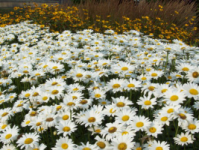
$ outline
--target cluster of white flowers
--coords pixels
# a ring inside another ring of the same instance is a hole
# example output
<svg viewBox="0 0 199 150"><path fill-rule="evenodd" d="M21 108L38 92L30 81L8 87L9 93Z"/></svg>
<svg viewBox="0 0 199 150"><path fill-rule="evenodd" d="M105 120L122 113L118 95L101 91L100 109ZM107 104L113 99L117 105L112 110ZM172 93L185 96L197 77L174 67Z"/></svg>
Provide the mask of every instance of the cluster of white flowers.
<svg viewBox="0 0 199 150"><path fill-rule="evenodd" d="M48 28L40 28L40 26L27 21L14 25L8 25L0 29L0 65L1 71L0 86L1 90L0 95L0 140L3 146L0 150L16 149L16 146L26 150L42 150L47 149L46 143L42 143L42 134L48 134L48 130L53 128L57 138L54 146L52 150L136 150L170 150L170 143L163 141L159 141L158 136L165 134L163 131L175 122L176 132L175 137L169 137L178 145L185 145L196 142L194 137L199 131L199 122L197 117L199 108L199 62L198 47L191 47L178 40L173 40L173 43L169 43L165 40L153 39L137 31L133 30L117 35L111 30L107 30L104 34L98 33L93 33L93 30L86 29L73 34L68 30L61 33L50 33ZM79 126L84 126L86 132L94 136L95 143L82 143L78 146L74 141L72 135L77 132ZM18 125L11 126L8 121L14 116L20 114L24 115L23 121ZM150 140L145 140L139 143L137 139L139 133L141 133L140 139L147 135ZM31 131L19 135L23 129L28 127Z"/></svg>

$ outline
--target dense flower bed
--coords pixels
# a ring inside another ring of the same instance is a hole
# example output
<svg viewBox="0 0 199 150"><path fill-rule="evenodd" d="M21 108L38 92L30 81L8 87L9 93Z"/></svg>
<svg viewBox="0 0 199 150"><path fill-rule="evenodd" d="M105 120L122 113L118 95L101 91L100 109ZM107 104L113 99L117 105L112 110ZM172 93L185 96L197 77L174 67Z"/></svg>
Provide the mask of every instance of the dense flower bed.
<svg viewBox="0 0 199 150"><path fill-rule="evenodd" d="M112 30L106 30L104 34L99 33L95 33L90 29L85 29L72 34L70 30L66 30L61 33L50 33L49 29L26 21L18 24L5 26L0 28L0 61L1 72L0 85L1 89L0 96L0 138L2 150L9 149L42 150L46 149L59 150L141 150L160 150L179 149L183 147L186 149L197 149L198 145L199 120L198 122L199 110L199 70L198 66L199 62L198 47L191 47L178 40L174 40L169 44L167 40L153 39L149 36L145 36L140 32L133 30L121 34L117 34Z"/></svg>
<svg viewBox="0 0 199 150"><path fill-rule="evenodd" d="M178 4L176 5L182 6L179 8L169 10L177 3L170 3L164 6L154 2L154 8L153 3L149 5L150 4L145 3L137 6L132 5L134 4L122 3L119 7L117 1L111 0L112 7L108 8L111 2L103 3L88 3L89 7L84 6L71 6L65 7L61 5L49 6L43 3L41 7L35 3L34 7L28 6L27 4L23 7L15 7L14 10L7 14L1 15L0 13L0 27L4 27L4 26L18 23L22 21L28 20L32 19L35 23L45 27L50 27L50 32L62 32L65 30L70 30L73 34L78 30L90 29L96 32L103 33L107 30L111 29L120 34L128 31L133 29L143 33L147 35L150 35L154 38L167 39L170 43L174 39L181 40L187 44L195 46L199 44L197 23L198 19L195 14L197 12L191 11L193 6L187 4L187 10L183 3ZM130 16L130 14L138 14L134 16ZM110 12L104 11L111 9ZM128 11L133 11L129 14Z"/></svg>

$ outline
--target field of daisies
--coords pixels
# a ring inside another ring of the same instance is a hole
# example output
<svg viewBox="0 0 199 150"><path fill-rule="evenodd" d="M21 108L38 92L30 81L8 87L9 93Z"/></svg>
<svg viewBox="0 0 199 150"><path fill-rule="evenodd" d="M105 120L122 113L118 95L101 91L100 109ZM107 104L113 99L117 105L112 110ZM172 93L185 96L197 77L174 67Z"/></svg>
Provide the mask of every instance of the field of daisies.
<svg viewBox="0 0 199 150"><path fill-rule="evenodd" d="M90 29L85 29L76 33L66 30L61 33L51 33L47 27L42 27L29 21L25 21L14 25L9 25L0 28L0 69L1 73L0 84L0 150L121 150L178 150L182 149L191 150L198 150L199 144L199 84L199 48L187 45L181 41L175 40L171 43L163 39L153 39L149 36L144 35L140 32L133 30L121 34L117 34L112 30L106 30L105 33L95 33Z"/></svg>

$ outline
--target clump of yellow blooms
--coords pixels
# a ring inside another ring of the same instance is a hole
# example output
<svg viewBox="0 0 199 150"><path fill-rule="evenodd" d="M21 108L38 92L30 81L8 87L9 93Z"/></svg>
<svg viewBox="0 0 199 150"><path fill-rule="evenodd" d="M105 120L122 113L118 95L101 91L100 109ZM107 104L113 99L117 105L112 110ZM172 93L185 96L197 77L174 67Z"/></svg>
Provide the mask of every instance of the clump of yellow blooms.
<svg viewBox="0 0 199 150"><path fill-rule="evenodd" d="M96 32L103 32L108 29L112 29L117 33L121 33L133 29L142 32L155 38L167 39L168 41L172 41L172 39L176 39L181 40L189 44L198 44L199 40L196 36L194 39L195 34L198 30L194 23L196 16L191 16L193 17L185 19L189 19L189 23L184 25L183 27L179 27L175 24L171 24L166 22L159 17L151 18L147 16L143 16L139 18L133 20L127 17L123 16L123 21L118 21L114 19L109 15L105 19L100 16L96 15L95 20L89 16L88 10L84 9L80 11L77 7L74 6L68 7L64 9L59 6L61 5L52 5L48 6L47 4L42 4L40 8L35 2L33 7L25 5L22 7L15 7L14 10L7 14L0 14L0 27L3 27L7 25L18 23L21 21L29 20L33 20L34 23L41 24L41 27L50 27L51 32L60 32L66 30L71 30L73 33L77 30L92 29ZM170 15L179 15L179 12L175 11ZM159 11L163 11L163 6L159 5ZM156 10L150 10L153 11L158 11Z"/></svg>

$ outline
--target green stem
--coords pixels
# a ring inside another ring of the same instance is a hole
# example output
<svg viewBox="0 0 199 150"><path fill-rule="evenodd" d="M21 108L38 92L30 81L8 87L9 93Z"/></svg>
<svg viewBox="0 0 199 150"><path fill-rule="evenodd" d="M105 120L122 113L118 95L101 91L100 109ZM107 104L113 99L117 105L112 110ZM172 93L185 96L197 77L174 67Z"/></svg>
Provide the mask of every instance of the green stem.
<svg viewBox="0 0 199 150"><path fill-rule="evenodd" d="M185 103L185 107L187 104L190 104L192 98L188 98L190 99Z"/></svg>
<svg viewBox="0 0 199 150"><path fill-rule="evenodd" d="M130 93L130 98L129 96L130 100L132 100L132 98L133 92L131 88Z"/></svg>

